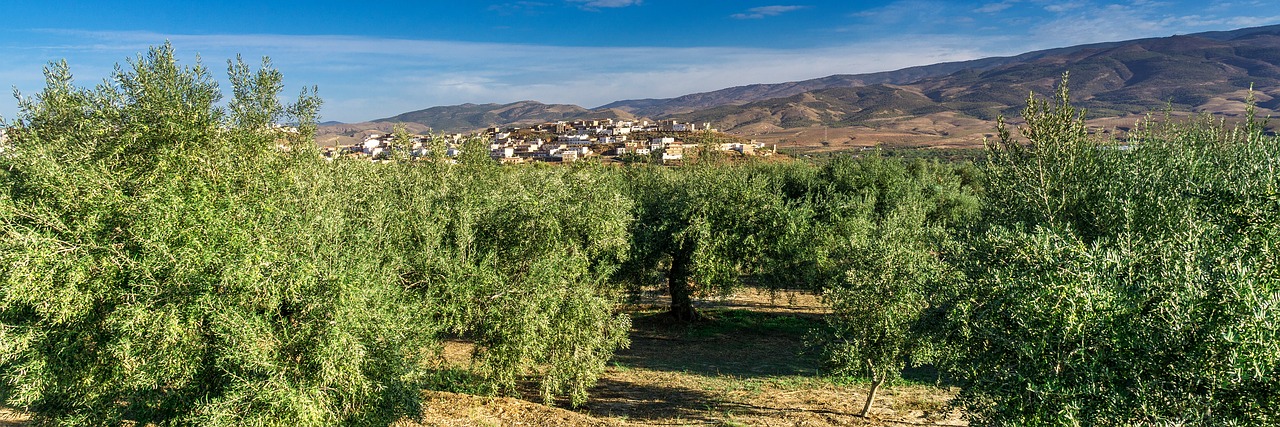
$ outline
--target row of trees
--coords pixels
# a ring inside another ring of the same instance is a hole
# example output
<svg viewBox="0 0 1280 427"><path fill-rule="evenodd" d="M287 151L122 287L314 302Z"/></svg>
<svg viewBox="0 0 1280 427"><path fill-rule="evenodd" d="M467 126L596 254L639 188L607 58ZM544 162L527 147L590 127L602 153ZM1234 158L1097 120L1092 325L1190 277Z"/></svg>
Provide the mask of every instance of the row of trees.
<svg viewBox="0 0 1280 427"><path fill-rule="evenodd" d="M629 288L666 286L675 319L698 321L693 299L730 291L746 282L819 292L832 309L827 328L815 334L835 372L870 377L869 410L877 389L912 365L933 364L962 390L957 402L979 424L1273 424L1280 410L1280 277L1277 268L1280 145L1250 119L1242 128L1207 122L1149 125L1123 146L1089 137L1063 86L1053 101L1030 99L1019 141L1004 126L982 165L840 157L821 165L798 163L723 163L707 156L680 168L633 166L500 167L484 156L417 162L323 161L310 140L319 99L309 90L288 106L277 101L282 77L267 63L255 70L240 60L228 62L232 99L222 108L218 88L204 66L180 67L167 44L139 57L94 89L77 87L64 63L49 67L45 91L20 102L21 117L7 126L12 145L0 157L0 405L27 407L54 425L117 424L125 420L164 425L384 424L418 410L418 389L443 387L506 394L531 381L548 401L582 402L614 351L625 345L629 321L616 304ZM476 344L467 370L443 362L442 342L457 339ZM296 134L274 126L282 121L302 124Z"/></svg>
<svg viewBox="0 0 1280 427"><path fill-rule="evenodd" d="M234 98L222 109L219 90L204 67L179 67L167 44L119 69L110 80L89 90L75 86L64 63L49 68L46 90L21 102L22 117L8 128L12 144L0 161L0 390L0 402L29 409L58 425L139 423L218 425L383 425L415 410L423 384L452 384L453 368L442 362L442 340L465 339L476 343L468 388L507 393L526 377L539 385L545 398L581 402L613 351L624 343L629 320L614 311L614 273L627 255L631 202L615 192L595 191L600 174L566 168L502 169L485 162L398 164L323 161L305 128L297 134L277 129L275 122L313 123L319 102L309 90L290 106L276 103L281 76L267 64L254 71L238 60L229 64Z"/></svg>

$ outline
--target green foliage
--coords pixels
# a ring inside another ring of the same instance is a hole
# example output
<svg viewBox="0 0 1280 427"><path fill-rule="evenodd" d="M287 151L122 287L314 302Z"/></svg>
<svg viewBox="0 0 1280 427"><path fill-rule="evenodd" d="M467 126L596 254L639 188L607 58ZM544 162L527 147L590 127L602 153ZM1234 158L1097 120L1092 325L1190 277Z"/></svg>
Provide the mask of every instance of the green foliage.
<svg viewBox="0 0 1280 427"><path fill-rule="evenodd" d="M541 382L544 399L549 402L558 396L568 396L573 405L581 404L615 349L625 345L630 319L613 311L617 291L609 280L627 254L630 203L609 183L592 179L604 174L593 168L498 168L492 164L465 164L388 165L393 171L382 184L407 197L385 197L401 203L388 211L410 219L389 233L400 237L388 247L404 255L406 285L425 296L433 318L447 328L450 334L473 340L477 346L475 371L496 391L511 392L526 375L533 375Z"/></svg>
<svg viewBox="0 0 1280 427"><path fill-rule="evenodd" d="M22 100L13 154L4 158L3 261L0 307L4 348L0 367L5 403L30 408L51 425L115 424L121 421L228 425L363 423L412 408L416 393L406 380L412 364L404 349L422 343L417 337L431 331L414 325L394 275L362 266L341 269L344 258L363 255L360 240L375 238L343 221L341 200L327 194L311 149L278 155L276 145L290 137L271 120L319 103L306 94L296 107L277 104L278 73L268 68L252 72L241 62L232 63L233 107L230 111L215 106L221 94L203 66L180 67L167 44L117 70L112 79L92 89L75 88L65 63L47 70L47 88L35 98ZM334 243L345 233L355 253Z"/></svg>
<svg viewBox="0 0 1280 427"><path fill-rule="evenodd" d="M1052 228L1062 221L1069 221L1089 237L1107 233L1105 229L1116 222L1109 206L1091 205L1101 200L1097 179L1113 182L1124 177L1107 175L1114 172L1104 164L1115 151L1106 149L1089 137L1083 121L1084 112L1069 106L1066 75L1063 80L1052 103L1033 97L1029 98L1023 116L1027 123L1020 133L1029 141L1025 145L1015 140L1002 118L997 129L999 139L989 145L990 164L1004 166L987 168L989 183L987 190L992 200L1016 200L1020 203L1002 203L991 205L991 216L1024 226L1042 223Z"/></svg>
<svg viewBox="0 0 1280 427"><path fill-rule="evenodd" d="M833 313L826 318L830 328L816 335L835 374L867 375L874 388L865 408L869 408L877 386L900 377L904 368L933 361L937 353L936 337L941 326L936 305L956 278L952 268L937 255L951 243L952 227L964 226L979 211L975 188L965 182L952 166L921 161L907 164L900 160L875 156L863 159L838 158L824 166L819 175L826 184L826 195L819 204L820 215L810 244L814 252L817 283Z"/></svg>
<svg viewBox="0 0 1280 427"><path fill-rule="evenodd" d="M683 321L699 318L692 306L691 297L725 294L740 285L742 277L757 271L767 262L765 255L779 243L791 243L783 237L798 220L790 214L791 205L782 197L771 176L757 171L753 165L729 165L698 164L685 168L674 169L634 164L623 171L624 191L635 202L634 221L630 231L632 252L622 273L635 285L653 284L665 279L672 297L672 314Z"/></svg>
<svg viewBox="0 0 1280 427"><path fill-rule="evenodd" d="M1003 131L986 168L987 190L994 200L984 212L983 225L969 240L972 249L961 264L969 279L955 292L950 320L959 358L948 367L964 387L959 399L975 422L984 424L1111 425L1187 424L1206 425L1274 425L1280 412L1280 279L1276 272L1280 175L1280 146L1274 138L1262 136L1256 125L1232 129L1208 120L1184 124L1147 125L1125 147L1085 137L1080 112L1069 106L1065 80L1052 104L1032 98L1026 114L1025 146Z"/></svg>
<svg viewBox="0 0 1280 427"><path fill-rule="evenodd" d="M610 278L626 255L630 204L590 169L498 169L490 161L374 163L321 159L310 134L320 101L308 90L290 106L279 103L280 73L266 66L255 71L239 61L229 63L233 97L227 108L219 107L220 92L204 66L180 67L167 43L117 70L111 79L89 90L75 86L65 62L48 67L45 91L20 101L20 116L7 131L13 142L0 161L0 404L30 409L47 425L116 425L124 422L217 425L383 425L417 410L420 389L446 377L479 382L470 389L507 392L524 377L538 381L548 401L563 396L579 404L613 350L624 344L629 318L615 313ZM460 375L439 360L440 339L457 336L476 342L474 375ZM275 124L283 119L300 123L297 133Z"/></svg>
<svg viewBox="0 0 1280 427"><path fill-rule="evenodd" d="M427 141L429 161L410 161L411 136L398 128L394 163L322 159L311 140L319 101L312 88L288 105L278 100L283 77L266 62L258 69L230 60L231 100L222 108L220 91L204 66L181 67L167 44L117 69L110 79L90 89L75 85L65 62L49 66L44 91L19 101L21 114L6 130L10 143L0 155L0 404L33 410L43 425L195 424L208 425L384 425L418 410L420 388L508 394L534 382L545 401L580 405L615 350L626 345L630 318L615 312L623 278L635 287L666 282L677 320L699 319L692 298L729 293L745 283L820 291L833 312L815 334L835 373L868 375L874 388L923 363L939 363L963 388L958 399L978 425L1276 424L1280 401L1280 143L1251 117L1239 128L1212 121L1148 123L1123 144L1090 138L1063 82L1052 102L1030 97L1020 141L1002 124L982 166L874 156L830 158L825 164L723 163L709 154L676 169L636 163L615 169L586 163L560 167L499 167L479 139L466 142L456 163L443 161L443 140ZM733 327L786 331L811 326L801 319L722 312L706 333ZM451 365L441 355L444 339L475 344L469 366ZM700 143L710 148L718 137L702 133Z"/></svg>

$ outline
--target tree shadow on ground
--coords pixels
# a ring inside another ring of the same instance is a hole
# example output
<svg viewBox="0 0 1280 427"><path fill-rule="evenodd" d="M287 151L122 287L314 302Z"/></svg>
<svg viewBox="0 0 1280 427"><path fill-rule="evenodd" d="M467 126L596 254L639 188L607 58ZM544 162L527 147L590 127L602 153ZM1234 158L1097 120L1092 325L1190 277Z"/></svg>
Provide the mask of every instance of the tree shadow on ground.
<svg viewBox="0 0 1280 427"><path fill-rule="evenodd" d="M613 361L621 365L660 371L685 372L711 376L726 375L742 378L756 378L786 376L815 376L821 371L821 361L816 353L806 346L805 337L811 327L821 326L821 321L811 317L730 309L703 310L708 320L692 323L683 323L672 320L665 312L634 314L630 348L616 352Z"/></svg>
<svg viewBox="0 0 1280 427"><path fill-rule="evenodd" d="M943 388L951 387L957 385L953 380L942 374L936 366L930 364L928 365L915 366L904 369L902 373L902 379L906 382L925 385L931 385Z"/></svg>
<svg viewBox="0 0 1280 427"><path fill-rule="evenodd" d="M709 416L708 409L721 407L727 404L709 392L683 387L636 383L606 378L600 380L591 391L591 399L588 404L576 410L597 417L608 417L647 421L662 420L681 420L696 423L710 423L718 421Z"/></svg>
<svg viewBox="0 0 1280 427"><path fill-rule="evenodd" d="M826 378L821 353L807 343L814 329L826 328L825 314L815 301L797 303L759 293L727 301L705 302L698 308L707 320L691 323L674 320L662 300L634 303L625 308L632 318L631 346L616 352L604 377L589 391L591 398L578 412L638 425L802 425L831 426L886 425L928 423L925 415L902 415L908 412L933 411L932 406L921 407L909 386L903 395L887 392L880 408L869 419L857 415L863 397L858 394L861 386L841 378ZM907 382L928 384L936 381L936 370L921 368L907 372ZM904 400L888 410L884 402Z"/></svg>

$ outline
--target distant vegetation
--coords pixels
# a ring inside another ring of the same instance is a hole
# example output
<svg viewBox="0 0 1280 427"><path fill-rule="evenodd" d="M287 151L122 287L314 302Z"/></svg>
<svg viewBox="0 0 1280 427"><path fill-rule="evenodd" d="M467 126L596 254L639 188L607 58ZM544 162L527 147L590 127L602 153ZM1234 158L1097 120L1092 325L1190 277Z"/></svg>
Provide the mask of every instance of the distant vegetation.
<svg viewBox="0 0 1280 427"><path fill-rule="evenodd" d="M956 403L979 425L1276 425L1280 418L1280 142L1249 115L1238 128L1212 121L1148 122L1124 146L1089 135L1062 82L1053 99L1027 99L1020 136L1004 126L978 161L893 157L874 151L807 162L725 162L707 155L676 169L643 164L501 167L484 155L464 156L456 162L324 160L312 142L318 99L307 90L291 105L278 102L282 78L267 62L257 69L229 60L232 99L223 106L214 80L203 66L180 67L167 44L137 58L95 88L76 87L65 63L50 66L44 91L22 101L0 161L0 405L29 409L48 425L384 425L420 410L422 388L509 395L529 385L548 403L580 404L616 350L626 345L630 319L618 310L620 300L644 285L666 285L673 321L708 322L692 302L747 285L815 292L832 309L811 337L836 375L868 377L873 393L912 366L931 365L960 390ZM475 343L466 368L444 363L445 341Z"/></svg>

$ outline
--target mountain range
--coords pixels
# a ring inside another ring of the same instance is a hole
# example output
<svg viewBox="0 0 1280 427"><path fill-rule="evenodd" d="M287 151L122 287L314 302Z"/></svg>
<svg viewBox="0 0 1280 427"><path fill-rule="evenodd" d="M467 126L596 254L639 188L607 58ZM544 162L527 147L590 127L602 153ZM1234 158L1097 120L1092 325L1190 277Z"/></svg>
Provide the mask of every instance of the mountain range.
<svg viewBox="0 0 1280 427"><path fill-rule="evenodd" d="M857 129L926 134L941 138L985 130L998 115L1016 116L1030 93L1048 94L1067 72L1073 104L1086 108L1092 118L1128 117L1165 109L1181 112L1239 113L1250 88L1263 114L1280 110L1280 25L1065 47L1009 56L921 66L877 73L833 76L795 82L747 85L665 99L620 100L591 110L580 106L525 101L508 104L469 104L428 108L374 121L383 127L391 123L412 123L438 131L465 132L482 128L587 118L646 119L674 118L682 121L711 122L723 130L750 136L792 135L794 129Z"/></svg>

